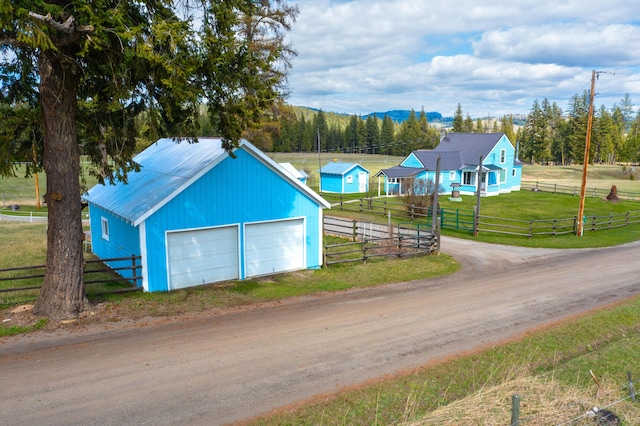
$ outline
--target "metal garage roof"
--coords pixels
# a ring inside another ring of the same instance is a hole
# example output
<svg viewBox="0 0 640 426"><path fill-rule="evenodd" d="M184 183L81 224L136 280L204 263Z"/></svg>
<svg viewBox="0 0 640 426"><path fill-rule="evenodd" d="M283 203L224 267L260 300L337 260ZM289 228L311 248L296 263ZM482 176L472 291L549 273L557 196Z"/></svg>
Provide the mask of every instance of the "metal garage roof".
<svg viewBox="0 0 640 426"><path fill-rule="evenodd" d="M165 138L159 140L132 159L141 166L140 172L129 173L127 185L119 181L114 185L96 185L83 195L87 201L105 209L137 226L154 212L168 202L193 182L229 156L222 147L222 138L198 138L197 144L185 139L179 143L170 138ZM324 207L331 207L324 199L286 172L275 162L245 140L240 140L240 149L245 149L302 190Z"/></svg>

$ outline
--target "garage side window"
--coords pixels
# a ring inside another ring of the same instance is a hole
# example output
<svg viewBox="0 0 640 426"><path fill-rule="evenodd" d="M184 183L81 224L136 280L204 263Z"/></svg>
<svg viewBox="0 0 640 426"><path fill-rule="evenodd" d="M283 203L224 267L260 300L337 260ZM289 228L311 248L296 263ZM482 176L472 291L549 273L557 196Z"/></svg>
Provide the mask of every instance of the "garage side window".
<svg viewBox="0 0 640 426"><path fill-rule="evenodd" d="M102 238L106 240L107 241L109 241L109 224L107 218L103 217L101 217L101 224Z"/></svg>
<svg viewBox="0 0 640 426"><path fill-rule="evenodd" d="M349 175L350 176L346 176L346 183L350 184L353 183L353 176Z"/></svg>

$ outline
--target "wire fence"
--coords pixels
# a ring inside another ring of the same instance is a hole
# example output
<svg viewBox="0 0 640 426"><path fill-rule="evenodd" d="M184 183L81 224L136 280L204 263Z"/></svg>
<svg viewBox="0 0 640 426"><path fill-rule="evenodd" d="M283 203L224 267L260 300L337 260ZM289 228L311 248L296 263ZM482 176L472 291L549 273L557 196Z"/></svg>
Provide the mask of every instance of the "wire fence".
<svg viewBox="0 0 640 426"><path fill-rule="evenodd" d="M557 236L577 233L579 220L577 216L561 218L537 219L519 219L482 215L476 216L474 210L439 208L437 214L440 228L472 233L476 225L478 233L488 233L528 237ZM413 222L421 222L430 227L433 219L433 211L431 207L412 206L404 204L401 199L375 198L370 197L336 202L333 209L349 212L379 216L407 219ZM610 213L605 215L586 215L582 218L583 222L583 231L601 231L630 226L640 223L640 209L617 214Z"/></svg>
<svg viewBox="0 0 640 426"><path fill-rule="evenodd" d="M521 189L558 194L566 194L576 196L580 196L582 187L577 185L565 185L553 183L534 181L521 181ZM595 187L586 187L585 196L595 198L604 198L609 195L611 188L600 188L593 186ZM617 197L621 200L640 201L640 192L617 190Z"/></svg>
<svg viewBox="0 0 640 426"><path fill-rule="evenodd" d="M638 419L625 419L630 423L623 422L623 418L614 412L616 406L626 401L637 402L637 397L635 389L636 382L632 380L630 371L628 374L628 382L624 384L623 388L627 388L629 394L624 397L612 401L601 407L594 407L587 410L579 415L560 422L548 422L545 424L552 424L556 426L574 426L586 424L595 424L605 426L619 426L625 424L637 424ZM521 396L517 394L513 394L511 402L511 417L510 426L525 426L528 424L540 424L540 420L545 414L520 418L520 410ZM600 385L592 371L589 371L595 382L599 391Z"/></svg>

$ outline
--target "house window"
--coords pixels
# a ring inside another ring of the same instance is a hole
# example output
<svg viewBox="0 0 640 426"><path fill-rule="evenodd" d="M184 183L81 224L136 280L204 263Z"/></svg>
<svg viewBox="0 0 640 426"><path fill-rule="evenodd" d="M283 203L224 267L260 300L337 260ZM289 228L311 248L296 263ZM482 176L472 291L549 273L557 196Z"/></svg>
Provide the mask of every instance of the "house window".
<svg viewBox="0 0 640 426"><path fill-rule="evenodd" d="M346 183L349 184L353 183L353 177L354 176L350 175L346 177Z"/></svg>
<svg viewBox="0 0 640 426"><path fill-rule="evenodd" d="M455 180L456 178L456 171L453 170L449 172L449 180Z"/></svg>
<svg viewBox="0 0 640 426"><path fill-rule="evenodd" d="M463 184L466 185L475 185L475 172L464 172L463 175Z"/></svg>
<svg viewBox="0 0 640 426"><path fill-rule="evenodd" d="M107 218L103 217L101 217L101 224L102 238L107 241L109 241L109 226Z"/></svg>
<svg viewBox="0 0 640 426"><path fill-rule="evenodd" d="M506 162L506 149L501 149L500 152L500 163L503 164Z"/></svg>
<svg viewBox="0 0 640 426"><path fill-rule="evenodd" d="M506 183L507 177L507 170L505 169L500 169L499 174L499 183Z"/></svg>
<svg viewBox="0 0 640 426"><path fill-rule="evenodd" d="M394 184L398 183L398 179L396 178L388 178L387 181L389 184Z"/></svg>

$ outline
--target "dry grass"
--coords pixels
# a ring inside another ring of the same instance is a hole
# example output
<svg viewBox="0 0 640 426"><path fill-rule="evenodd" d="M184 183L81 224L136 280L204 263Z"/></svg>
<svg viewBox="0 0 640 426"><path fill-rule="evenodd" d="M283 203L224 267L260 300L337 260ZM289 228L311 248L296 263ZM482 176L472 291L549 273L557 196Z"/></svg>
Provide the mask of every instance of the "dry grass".
<svg viewBox="0 0 640 426"><path fill-rule="evenodd" d="M404 424L405 426L458 425L499 426L508 425L511 419L512 395L519 395L521 399L520 406L520 424L524 426L537 426L564 425L568 426L593 425L594 421L586 416L586 412L593 407L606 408L618 415L625 425L638 425L640 421L640 406L631 402L628 392L620 388L620 383L614 383L608 380L599 381L600 389L594 384L593 389L587 390L562 384L551 375L530 376L525 369L516 373L514 378L500 385L481 389L477 392L465 398L449 404L425 416L422 420Z"/></svg>
<svg viewBox="0 0 640 426"><path fill-rule="evenodd" d="M631 179L631 166L613 165L589 165L587 176L587 186L592 187L596 186L603 189L610 188L612 184L617 186L618 190L634 192L640 191L640 168L637 167L633 173L634 179ZM581 187L583 165L565 166L553 166L523 165L523 181L528 181L551 182L559 185L576 186Z"/></svg>

